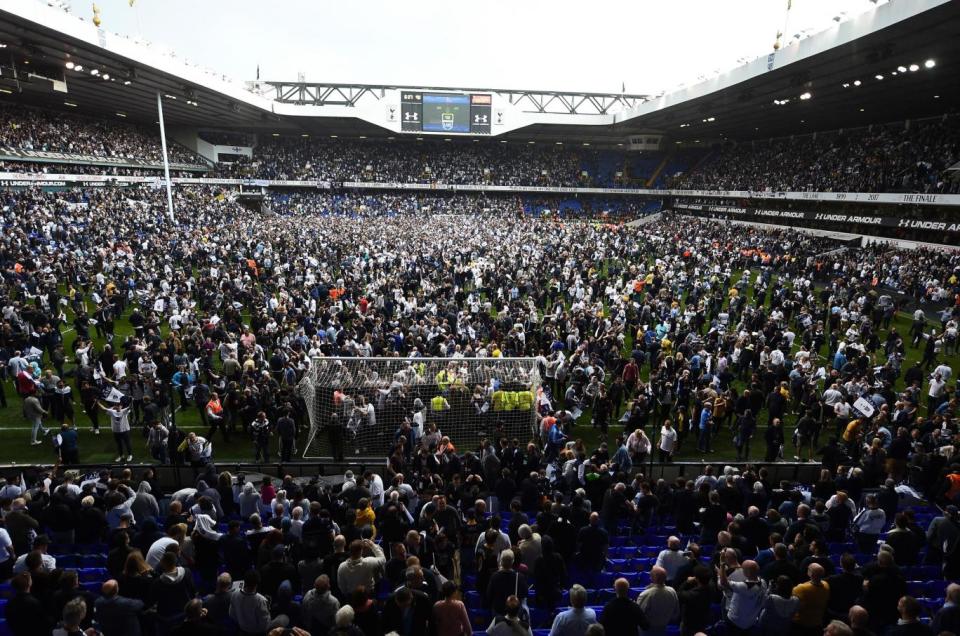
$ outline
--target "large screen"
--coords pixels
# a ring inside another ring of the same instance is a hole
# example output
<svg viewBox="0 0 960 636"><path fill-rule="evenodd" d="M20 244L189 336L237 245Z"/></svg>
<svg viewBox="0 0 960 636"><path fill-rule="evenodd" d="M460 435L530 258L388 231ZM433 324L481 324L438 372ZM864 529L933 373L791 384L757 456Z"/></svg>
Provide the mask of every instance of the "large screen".
<svg viewBox="0 0 960 636"><path fill-rule="evenodd" d="M490 134L491 94L468 94L404 92L401 99L401 132L461 133Z"/></svg>
<svg viewBox="0 0 960 636"><path fill-rule="evenodd" d="M422 107L423 131L432 132L453 132L466 133L470 132L470 110L469 95L449 95L424 93L422 97Z"/></svg>

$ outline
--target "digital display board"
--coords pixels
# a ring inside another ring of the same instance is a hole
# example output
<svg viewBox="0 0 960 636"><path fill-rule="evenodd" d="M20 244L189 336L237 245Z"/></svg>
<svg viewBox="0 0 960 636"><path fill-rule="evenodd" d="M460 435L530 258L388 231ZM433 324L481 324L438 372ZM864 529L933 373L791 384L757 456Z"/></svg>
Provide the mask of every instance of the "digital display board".
<svg viewBox="0 0 960 636"><path fill-rule="evenodd" d="M422 94L422 113L423 125L422 130L428 132L451 132L466 133L470 132L470 104L468 95Z"/></svg>
<svg viewBox="0 0 960 636"><path fill-rule="evenodd" d="M490 134L492 96L487 94L433 93L401 92L401 132L412 132L476 134Z"/></svg>

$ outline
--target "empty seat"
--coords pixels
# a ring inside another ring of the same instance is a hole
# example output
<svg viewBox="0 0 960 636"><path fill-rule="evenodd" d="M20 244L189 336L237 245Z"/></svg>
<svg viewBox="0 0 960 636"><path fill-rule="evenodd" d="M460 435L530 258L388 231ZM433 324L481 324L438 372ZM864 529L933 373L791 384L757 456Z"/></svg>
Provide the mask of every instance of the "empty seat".
<svg viewBox="0 0 960 636"><path fill-rule="evenodd" d="M468 608L480 608L482 604L480 596L478 592L474 590L470 590L466 592L465 599L465 603Z"/></svg>
<svg viewBox="0 0 960 636"><path fill-rule="evenodd" d="M553 608L549 609L537 607L529 607L530 614L531 628L550 627L554 614Z"/></svg>
<svg viewBox="0 0 960 636"><path fill-rule="evenodd" d="M78 573L79 579L81 583L89 583L94 582L101 583L109 578L108 571L104 568L79 568Z"/></svg>

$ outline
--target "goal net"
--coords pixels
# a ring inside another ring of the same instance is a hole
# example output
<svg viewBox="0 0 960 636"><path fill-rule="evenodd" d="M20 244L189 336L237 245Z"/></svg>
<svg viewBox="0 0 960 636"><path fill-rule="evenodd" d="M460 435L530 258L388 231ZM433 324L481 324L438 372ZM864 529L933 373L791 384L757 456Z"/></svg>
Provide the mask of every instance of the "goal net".
<svg viewBox="0 0 960 636"><path fill-rule="evenodd" d="M429 432L432 424L460 450L474 449L482 438L516 437L525 442L535 436L537 390L542 382L535 358L325 358L313 358L311 368L298 384L298 391L306 402L311 431L302 457L309 459L333 456L332 437L342 439L345 459L351 456L388 456L392 451L396 434L405 421L410 423L416 439ZM331 434L332 427L340 428Z"/></svg>

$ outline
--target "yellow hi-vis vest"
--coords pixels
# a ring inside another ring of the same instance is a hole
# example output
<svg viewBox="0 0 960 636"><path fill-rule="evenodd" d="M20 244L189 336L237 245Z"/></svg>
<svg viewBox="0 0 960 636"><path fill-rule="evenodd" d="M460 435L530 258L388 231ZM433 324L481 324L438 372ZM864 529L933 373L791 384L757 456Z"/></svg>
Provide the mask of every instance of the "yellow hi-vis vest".
<svg viewBox="0 0 960 636"><path fill-rule="evenodd" d="M506 392L502 390L498 390L493 393L492 397L493 411L501 411L505 410L506 396Z"/></svg>
<svg viewBox="0 0 960 636"><path fill-rule="evenodd" d="M517 408L520 410L528 410L532 407L534 399L533 393L528 390L516 392L517 400Z"/></svg>
<svg viewBox="0 0 960 636"><path fill-rule="evenodd" d="M444 410L444 406L446 401L444 397L440 396L436 396L431 399L431 407L433 411L440 411Z"/></svg>

